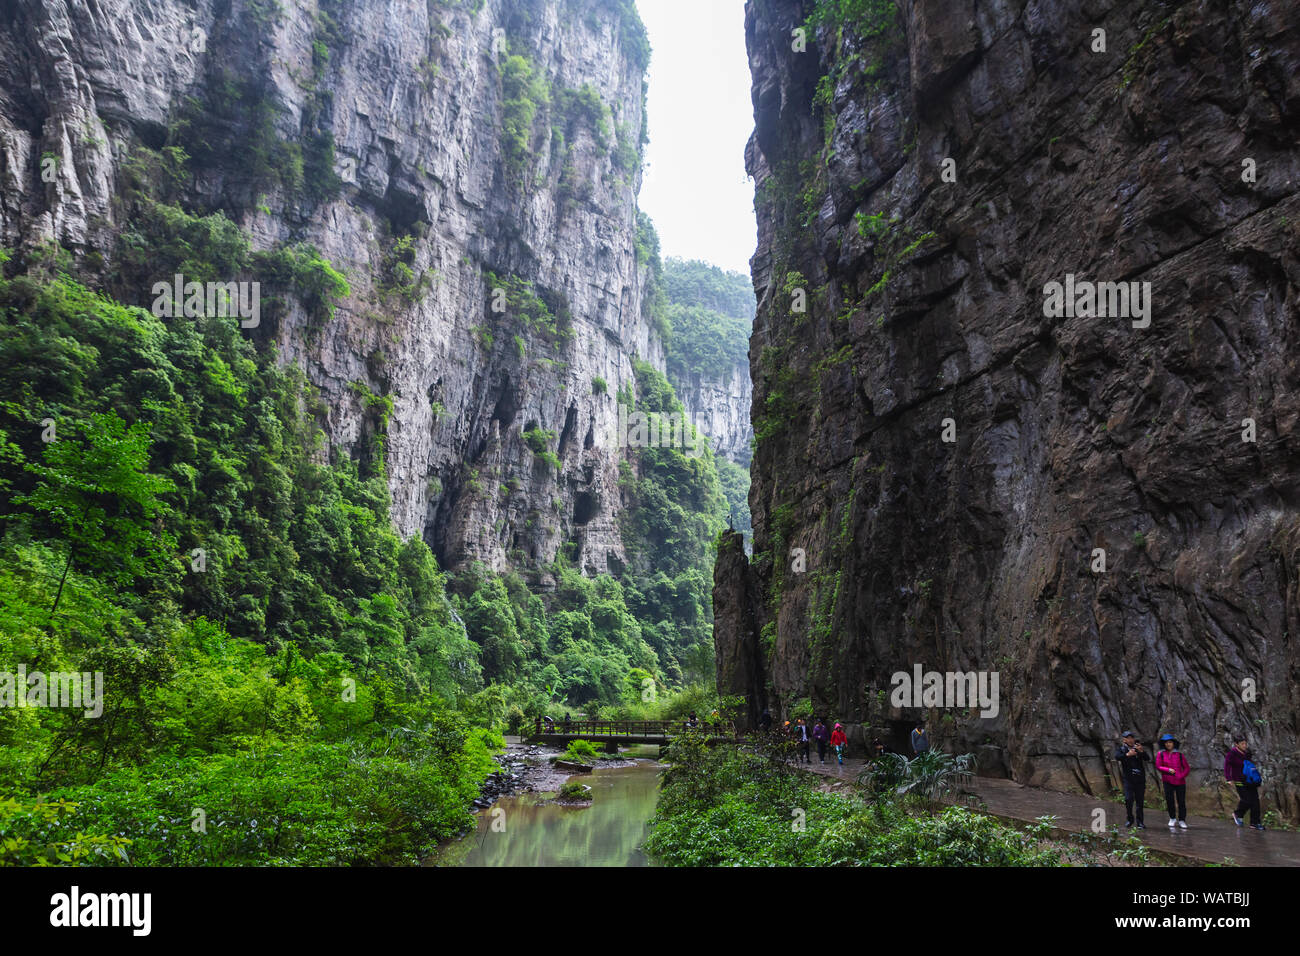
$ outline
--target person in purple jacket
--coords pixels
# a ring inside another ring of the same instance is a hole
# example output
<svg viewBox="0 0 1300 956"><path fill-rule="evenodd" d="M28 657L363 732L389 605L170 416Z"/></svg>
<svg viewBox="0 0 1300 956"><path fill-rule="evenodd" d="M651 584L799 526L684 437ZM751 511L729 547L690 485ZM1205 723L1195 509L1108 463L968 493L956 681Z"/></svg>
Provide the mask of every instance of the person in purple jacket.
<svg viewBox="0 0 1300 956"><path fill-rule="evenodd" d="M1265 829L1261 822L1259 791L1260 780L1258 769L1255 765L1245 735L1239 735L1235 741L1234 746L1225 753L1224 762L1224 778L1236 787L1239 797L1239 801L1232 815L1237 826L1243 826L1243 813L1249 810L1252 829L1261 831Z"/></svg>
<svg viewBox="0 0 1300 956"><path fill-rule="evenodd" d="M829 741L830 733L824 722L824 718L818 718L818 719L812 730L812 736L818 751L820 764L824 764L828 741Z"/></svg>

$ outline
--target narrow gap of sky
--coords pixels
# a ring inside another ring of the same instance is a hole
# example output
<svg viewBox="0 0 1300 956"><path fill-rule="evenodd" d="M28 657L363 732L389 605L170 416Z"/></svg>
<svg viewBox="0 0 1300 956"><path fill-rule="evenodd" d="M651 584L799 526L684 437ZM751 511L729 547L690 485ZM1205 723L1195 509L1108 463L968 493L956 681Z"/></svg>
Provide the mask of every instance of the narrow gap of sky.
<svg viewBox="0 0 1300 956"><path fill-rule="evenodd" d="M637 7L648 33L652 51L648 77L648 148L639 205L656 224L663 255L699 260L749 275L749 258L756 248L756 227L753 209L753 186L744 169L744 148L753 127L750 81L744 38L744 0L637 0Z"/></svg>

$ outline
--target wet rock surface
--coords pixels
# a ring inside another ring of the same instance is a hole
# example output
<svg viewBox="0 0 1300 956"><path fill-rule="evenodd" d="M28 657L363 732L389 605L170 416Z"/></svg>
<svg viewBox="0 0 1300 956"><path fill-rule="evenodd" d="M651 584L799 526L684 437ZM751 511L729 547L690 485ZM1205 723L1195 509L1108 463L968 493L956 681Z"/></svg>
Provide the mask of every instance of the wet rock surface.
<svg viewBox="0 0 1300 956"><path fill-rule="evenodd" d="M756 182L760 245L751 265L760 302L751 352L757 443L751 497L760 632L768 626L763 662L778 717L799 701L847 722L853 744L916 716L881 699L896 671L999 671L1002 706L991 719L961 708L933 712L932 739L947 751L984 751L1022 783L1106 793L1115 780L1108 753L1119 730L1132 724L1146 741L1172 730L1194 767L1189 794L1219 774L1226 735L1245 728L1270 774L1263 797L1294 818L1299 813L1300 615L1300 340L1300 6L1280 3L1059 2L899 0L897 25L872 42L823 30L801 55L790 44L808 4L777 0L746 5L756 127L746 158ZM1129 316L1044 315L1045 285L1069 275L1093 282L1150 282L1150 326L1136 329ZM718 608L720 680L745 672L734 651L750 640L751 623ZM739 561L724 580L731 604L747 593ZM807 289L808 313L793 312L787 283ZM835 75L824 108L814 101L820 76ZM793 570L792 547L806 550L806 571ZM1106 53L1092 50L1095 29L1105 29Z"/></svg>
<svg viewBox="0 0 1300 956"><path fill-rule="evenodd" d="M563 753L559 750L508 740L506 750L495 758L501 768L486 779L479 796L472 803L473 810L481 810L489 807L502 797L525 793L557 793L565 782L578 776L568 771L556 769L552 762ZM624 767L634 765L636 761L620 757L602 757L595 761L597 767Z"/></svg>

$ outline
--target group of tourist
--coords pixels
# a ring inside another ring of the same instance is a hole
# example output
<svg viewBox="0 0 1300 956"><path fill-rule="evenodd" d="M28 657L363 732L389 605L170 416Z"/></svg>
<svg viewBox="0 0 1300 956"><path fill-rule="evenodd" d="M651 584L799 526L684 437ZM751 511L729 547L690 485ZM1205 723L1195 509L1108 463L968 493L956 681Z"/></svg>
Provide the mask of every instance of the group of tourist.
<svg viewBox="0 0 1300 956"><path fill-rule="evenodd" d="M1231 816L1237 826L1245 826L1247 814L1251 829L1263 831L1259 792L1262 776L1244 735L1239 735L1224 755L1223 768L1224 779L1235 787L1239 800ZM1181 750L1180 741L1169 732L1159 738L1154 764L1161 781L1171 830L1188 828L1186 808L1186 781L1192 768ZM1145 829L1143 813L1147 774L1146 765L1151 762L1151 756L1132 731L1125 731L1115 748L1114 757L1120 766L1128 828ZM836 723L829 730L825 718L818 718L810 728L802 716L786 721L780 730L796 744L797 762L811 763L810 750L815 743L820 763L825 764L828 746L842 766L847 747L847 737L842 724ZM918 721L910 734L909 741L913 759L929 751L931 744L924 722ZM868 756L875 758L891 751L877 736L871 743ZM765 709L760 720L760 729L765 733L771 732L772 718L770 711Z"/></svg>
<svg viewBox="0 0 1300 956"><path fill-rule="evenodd" d="M839 764L842 765L847 744L847 737L843 725L837 722L831 728L824 717L819 717L810 728L804 718L798 717L793 722L786 720L781 730L796 743L796 758L799 762L811 763L810 751L813 744L816 745L820 764L825 764L828 750L833 751ZM764 710L759 726L765 733L770 732L772 719L769 710Z"/></svg>
<svg viewBox="0 0 1300 956"><path fill-rule="evenodd" d="M1225 780L1234 786L1238 795L1238 804L1231 815L1236 825L1243 826L1248 812L1251 828L1261 831L1265 829L1262 823L1259 793L1262 777L1260 770L1254 761L1245 735L1238 735L1233 744L1224 754L1223 771ZM1180 741L1167 732L1160 739L1154 763L1161 780L1169 818L1169 829L1187 829L1186 814L1186 780L1190 772L1190 764L1180 748ZM1126 827L1145 830L1143 814L1146 780L1146 765L1152 758L1132 731L1124 731L1113 755L1120 765L1126 812Z"/></svg>

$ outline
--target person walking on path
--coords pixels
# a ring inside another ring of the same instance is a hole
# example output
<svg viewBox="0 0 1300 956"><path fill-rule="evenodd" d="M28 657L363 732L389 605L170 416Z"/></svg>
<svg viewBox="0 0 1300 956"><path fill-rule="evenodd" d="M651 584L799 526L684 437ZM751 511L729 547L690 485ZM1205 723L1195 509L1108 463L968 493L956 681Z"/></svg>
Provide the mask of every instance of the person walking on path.
<svg viewBox="0 0 1300 956"><path fill-rule="evenodd" d="M843 766L844 753L847 743L847 738L842 724L837 722L835 725L830 737L830 743L836 754L839 765Z"/></svg>
<svg viewBox="0 0 1300 956"><path fill-rule="evenodd" d="M1224 775L1226 780L1235 785L1239 797L1239 801L1232 815L1237 826L1242 826L1244 822L1242 814L1249 810L1251 828L1261 831L1265 829L1261 822L1259 787L1263 780L1258 767L1254 762L1245 736L1241 735L1224 755Z"/></svg>
<svg viewBox="0 0 1300 956"><path fill-rule="evenodd" d="M798 746L798 753L801 762L810 763L810 746L809 729L806 724L804 718L799 717L795 729L795 739Z"/></svg>
<svg viewBox="0 0 1300 956"><path fill-rule="evenodd" d="M1155 764L1163 783L1163 789L1169 816L1169 827L1172 831L1176 827L1187 829L1186 814L1186 779L1190 771L1190 766L1186 758L1180 751L1179 741L1171 734L1167 733L1160 738L1161 750L1157 753Z"/></svg>
<svg viewBox="0 0 1300 956"><path fill-rule="evenodd" d="M824 718L818 718L812 730L812 736L816 744L819 756L819 763L824 765L827 746L829 741L830 733L824 722Z"/></svg>
<svg viewBox="0 0 1300 956"><path fill-rule="evenodd" d="M930 749L930 742L923 722L918 721L914 730L912 731L910 739L914 757L918 757Z"/></svg>
<svg viewBox="0 0 1300 956"><path fill-rule="evenodd" d="M1145 792L1146 775L1145 764L1150 761L1150 757L1141 744L1136 742L1135 731L1124 731L1121 742L1115 749L1115 758L1120 763L1126 811L1126 826L1132 828L1145 829L1143 807Z"/></svg>

